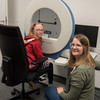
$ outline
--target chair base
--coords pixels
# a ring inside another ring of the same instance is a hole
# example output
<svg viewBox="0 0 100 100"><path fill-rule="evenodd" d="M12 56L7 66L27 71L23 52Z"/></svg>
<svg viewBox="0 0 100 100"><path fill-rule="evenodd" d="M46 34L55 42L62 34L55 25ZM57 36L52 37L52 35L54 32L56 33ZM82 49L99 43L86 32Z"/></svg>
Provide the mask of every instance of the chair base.
<svg viewBox="0 0 100 100"><path fill-rule="evenodd" d="M19 95L16 96L8 100L19 100L17 99L26 100L24 99L31 100L35 100L33 99L29 96L29 95L36 92L36 94L40 94L40 89L38 87L37 89L26 92L23 94L21 91L20 95L19 92L18 90L14 88L14 91L12 92L17 92Z"/></svg>
<svg viewBox="0 0 100 100"><path fill-rule="evenodd" d="M24 83L22 83L22 87L23 87L21 92L15 88L13 90L11 93L13 95L18 94L18 95L10 99L7 100L19 100L17 99L26 100L35 100L33 98L29 96L30 94L35 93L38 95L40 94L40 89L39 88L26 92L25 93L24 87Z"/></svg>

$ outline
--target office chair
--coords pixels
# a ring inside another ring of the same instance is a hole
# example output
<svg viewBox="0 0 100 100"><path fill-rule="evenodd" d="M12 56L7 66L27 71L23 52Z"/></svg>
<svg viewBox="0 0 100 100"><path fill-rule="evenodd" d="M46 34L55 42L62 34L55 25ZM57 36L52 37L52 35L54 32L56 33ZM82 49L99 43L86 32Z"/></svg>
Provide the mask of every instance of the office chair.
<svg viewBox="0 0 100 100"><path fill-rule="evenodd" d="M32 100L32 99L29 95L33 93L34 92L35 92L39 93L40 89L38 87L37 89L26 92L25 93L25 89L24 85L27 81L27 83L31 81L33 81L38 82L39 78L37 78L37 72L33 71L35 72L30 72L29 69L29 65L26 52L20 30L18 26L14 26L0 25L0 47L2 55L2 68L1 66L3 73L2 82L8 86L11 86L12 87L17 85L21 83L22 85L22 87L21 94L17 96L10 99L8 100L16 100L20 98L23 100L25 100L25 98L28 98L28 100ZM34 65L39 64L40 66L42 62L43 63L46 59L47 61L47 57L42 57L44 58L37 59L37 60L32 62ZM16 89L15 90L16 92Z"/></svg>

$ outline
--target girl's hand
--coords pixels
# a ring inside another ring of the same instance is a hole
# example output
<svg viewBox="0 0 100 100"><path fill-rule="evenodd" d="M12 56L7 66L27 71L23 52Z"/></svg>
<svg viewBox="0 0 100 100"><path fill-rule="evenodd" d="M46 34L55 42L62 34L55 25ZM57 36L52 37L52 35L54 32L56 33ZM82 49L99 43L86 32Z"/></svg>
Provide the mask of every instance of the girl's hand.
<svg viewBox="0 0 100 100"><path fill-rule="evenodd" d="M46 64L49 65L50 63L50 61L48 60L46 60Z"/></svg>

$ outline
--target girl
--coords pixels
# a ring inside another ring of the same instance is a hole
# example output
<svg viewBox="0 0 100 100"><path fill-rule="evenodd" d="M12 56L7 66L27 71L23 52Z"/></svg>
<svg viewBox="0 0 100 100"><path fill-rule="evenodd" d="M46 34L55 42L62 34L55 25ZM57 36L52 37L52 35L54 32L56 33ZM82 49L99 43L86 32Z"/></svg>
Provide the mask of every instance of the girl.
<svg viewBox="0 0 100 100"><path fill-rule="evenodd" d="M44 32L44 29L42 24L37 22L33 24L30 28L29 34L26 36L25 35L24 42L26 50L29 63L29 70L32 71L37 71L38 69L38 76L40 76L45 73L48 73L49 83L50 84L52 84L53 80L53 64L47 60L47 61L44 62L40 70L38 67L39 66L35 66L31 64L31 62L39 58L42 58L43 57L41 45L41 39Z"/></svg>

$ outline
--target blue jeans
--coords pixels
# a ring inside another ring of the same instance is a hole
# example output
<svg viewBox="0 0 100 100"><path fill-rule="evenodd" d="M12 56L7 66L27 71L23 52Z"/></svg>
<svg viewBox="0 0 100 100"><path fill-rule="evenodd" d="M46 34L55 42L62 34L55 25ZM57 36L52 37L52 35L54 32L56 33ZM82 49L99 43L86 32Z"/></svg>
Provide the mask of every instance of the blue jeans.
<svg viewBox="0 0 100 100"><path fill-rule="evenodd" d="M47 100L62 100L58 93L56 88L52 86L51 86L47 87L47 88L45 92L45 95Z"/></svg>

